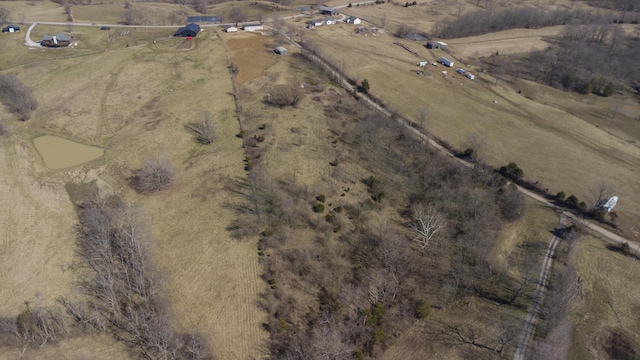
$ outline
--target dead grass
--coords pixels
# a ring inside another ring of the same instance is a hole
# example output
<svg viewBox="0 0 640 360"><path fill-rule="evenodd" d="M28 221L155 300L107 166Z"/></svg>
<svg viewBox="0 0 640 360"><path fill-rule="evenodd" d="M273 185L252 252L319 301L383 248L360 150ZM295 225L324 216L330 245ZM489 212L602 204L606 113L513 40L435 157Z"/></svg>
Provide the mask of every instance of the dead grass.
<svg viewBox="0 0 640 360"><path fill-rule="evenodd" d="M553 230L557 227L559 219L557 214L551 209L531 199L527 198L526 213L524 217L511 223L507 223L501 230L498 240L492 254L494 265L499 266L505 263L506 259L510 253L517 254L518 246L526 242L535 242L548 243L551 239Z"/></svg>
<svg viewBox="0 0 640 360"><path fill-rule="evenodd" d="M106 360L124 360L131 359L123 343L116 342L114 339L107 335L93 335L64 340L55 345L48 345L38 348L27 348L22 354L22 349L2 348L2 354L0 354L0 359L16 359L20 358L42 360L53 359L83 359Z"/></svg>
<svg viewBox="0 0 640 360"><path fill-rule="evenodd" d="M640 308L640 296L637 291L640 281L638 262L633 258L607 249L605 243L591 236L582 236L576 246L574 260L578 274L582 280L582 301L579 301L571 316L574 328L570 359L604 358L603 338L605 333L612 328L622 329L631 335L636 343L640 328L635 315Z"/></svg>
<svg viewBox="0 0 640 360"><path fill-rule="evenodd" d="M51 1L38 1L34 2L26 1L3 1L2 6L11 12L11 19L15 21L47 21L66 22L67 16L64 12L64 7Z"/></svg>
<svg viewBox="0 0 640 360"><path fill-rule="evenodd" d="M240 33L223 33L222 38L227 44L232 62L238 66L238 72L233 79L236 84L241 85L262 75L265 70L274 64L277 58L270 45L274 38L257 34L242 32Z"/></svg>

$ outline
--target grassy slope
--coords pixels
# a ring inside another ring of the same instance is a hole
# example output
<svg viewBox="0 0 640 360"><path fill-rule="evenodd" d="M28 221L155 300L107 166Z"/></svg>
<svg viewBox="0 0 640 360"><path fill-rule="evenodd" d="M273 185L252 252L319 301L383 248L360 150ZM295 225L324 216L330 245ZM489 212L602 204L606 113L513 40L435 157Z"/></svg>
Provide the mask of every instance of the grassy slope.
<svg viewBox="0 0 640 360"><path fill-rule="evenodd" d="M256 305L262 287L255 243L232 240L226 229L235 214L231 208L238 198L226 188L232 179L244 177L241 143L236 137L238 126L224 47L211 30L201 33L188 52L180 41L164 41L160 46L144 45L151 39L161 39L169 35L168 30L131 32L126 39L115 38L109 52L77 57L67 56L84 53L82 48L33 52L24 61L31 65L14 67L11 71L32 88L40 103L33 119L25 124L10 123L15 135L11 142L25 145L3 145L3 174L16 174L3 177L3 194L14 196L21 218L39 220L33 224L24 224L33 238L27 251L14 246L22 243L10 237L13 249L6 253L6 273L32 274L36 263L42 269L21 286L21 292L13 290L25 275L7 277L5 289L13 294L4 298L17 299L2 314L16 314L23 301L30 299L40 290L44 305L51 303L53 297L69 292L74 277L71 272L62 273L62 266L74 261L72 227L75 217L63 187L65 181L77 181L100 177L127 201L143 208L146 224L157 238L156 260L168 280L166 285L177 325L183 331L200 331L211 344L219 358L254 358L260 356L260 345L265 339L261 326L263 314ZM44 169L27 140L43 132L106 147L106 156L90 165L52 174ZM169 158L178 168L178 182L172 189L160 194L143 197L130 190L125 179L148 155ZM197 145L184 127L186 123L201 119L204 111L212 112L218 133L218 141L209 147ZM33 177L33 170L15 165L21 153L37 171L40 182L23 180ZM54 239L65 242L51 250L51 244L43 233L50 233L52 228L59 232ZM76 29L81 36L105 35L94 29ZM127 39L138 42L141 46L128 46ZM28 263L18 254L30 254ZM65 91L60 91L60 84L65 84ZM16 232L24 231L12 224Z"/></svg>

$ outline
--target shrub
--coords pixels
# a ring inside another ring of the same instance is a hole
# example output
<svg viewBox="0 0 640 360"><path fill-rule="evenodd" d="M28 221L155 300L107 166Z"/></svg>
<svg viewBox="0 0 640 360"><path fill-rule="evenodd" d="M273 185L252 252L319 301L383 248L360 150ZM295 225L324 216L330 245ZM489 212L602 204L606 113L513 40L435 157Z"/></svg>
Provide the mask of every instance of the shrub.
<svg viewBox="0 0 640 360"><path fill-rule="evenodd" d="M416 305L415 310L415 314L418 319L424 319L429 317L430 315L430 307L427 302L423 300L419 300Z"/></svg>
<svg viewBox="0 0 640 360"><path fill-rule="evenodd" d="M171 162L165 159L155 158L146 158L142 167L142 168L136 171L134 175L130 180L132 187L141 193L151 193L167 187L175 180L175 168Z"/></svg>
<svg viewBox="0 0 640 360"><path fill-rule="evenodd" d="M374 330L372 338L373 344L380 343L385 339L386 335L386 333L380 327L376 327Z"/></svg>
<svg viewBox="0 0 640 360"><path fill-rule="evenodd" d="M324 203L326 199L325 195L321 194L321 195L316 196L316 200L321 201L319 202Z"/></svg>
<svg viewBox="0 0 640 360"><path fill-rule="evenodd" d="M559 201L564 201L566 197L566 194L562 191L561 191L556 194L556 199Z"/></svg>
<svg viewBox="0 0 640 360"><path fill-rule="evenodd" d="M319 213L323 213L325 209L325 208L324 204L320 203L315 205L314 204L313 210L314 212Z"/></svg>
<svg viewBox="0 0 640 360"><path fill-rule="evenodd" d="M364 79L361 83L360 90L365 93L369 93L370 89L370 85L367 79Z"/></svg>
<svg viewBox="0 0 640 360"><path fill-rule="evenodd" d="M239 132L240 133L235 136L239 138L244 138L246 134L246 131L244 130L242 130Z"/></svg>
<svg viewBox="0 0 640 360"><path fill-rule="evenodd" d="M325 215L325 220L328 222L333 222L335 220L334 216L328 213L328 214Z"/></svg>
<svg viewBox="0 0 640 360"><path fill-rule="evenodd" d="M521 178L524 174L524 173L520 167L514 162L511 162L505 166L502 166L499 170L500 174L512 178L517 179Z"/></svg>
<svg viewBox="0 0 640 360"><path fill-rule="evenodd" d="M619 247L620 251L625 254L628 255L630 252L630 247L628 243L629 242L623 242Z"/></svg>
<svg viewBox="0 0 640 360"><path fill-rule="evenodd" d="M329 164L334 167L338 165L339 163L339 162L336 158L336 160L330 162Z"/></svg>
<svg viewBox="0 0 640 360"><path fill-rule="evenodd" d="M614 94L615 88L614 84L611 82L609 82L605 87L603 90L602 94L604 97L608 97Z"/></svg>
<svg viewBox="0 0 640 360"><path fill-rule="evenodd" d="M574 207L578 207L579 203L579 202L578 198L574 195L572 194L566 199L565 203L570 206Z"/></svg>
<svg viewBox="0 0 640 360"><path fill-rule="evenodd" d="M347 7L350 8L352 7L352 3L349 3Z"/></svg>
<svg viewBox="0 0 640 360"><path fill-rule="evenodd" d="M32 91L15 76L11 74L4 75L0 75L0 98L9 111L18 117L22 121L30 120L32 112L36 110L38 106L37 100L32 93Z"/></svg>
<svg viewBox="0 0 640 360"><path fill-rule="evenodd" d="M266 98L266 102L282 107L289 106L295 106L301 101L304 96L304 91L301 87L294 84L284 84L282 85L275 85L267 96Z"/></svg>
<svg viewBox="0 0 640 360"><path fill-rule="evenodd" d="M194 134L196 142L207 145L212 143L216 138L216 131L213 122L211 113L207 112L203 115L203 120L200 122L190 123L185 125L185 128Z"/></svg>
<svg viewBox="0 0 640 360"><path fill-rule="evenodd" d="M364 184L368 186L368 187L372 187L380 182L379 181L379 180L372 175L371 176L363 180ZM347 191L346 189L345 191Z"/></svg>

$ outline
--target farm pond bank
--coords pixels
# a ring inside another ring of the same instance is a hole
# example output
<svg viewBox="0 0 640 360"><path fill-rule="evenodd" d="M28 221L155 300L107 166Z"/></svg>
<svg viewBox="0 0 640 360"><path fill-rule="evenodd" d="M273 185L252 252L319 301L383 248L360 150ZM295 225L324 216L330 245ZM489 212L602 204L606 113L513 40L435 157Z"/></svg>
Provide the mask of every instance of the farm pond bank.
<svg viewBox="0 0 640 360"><path fill-rule="evenodd" d="M54 135L45 135L33 139L34 146L42 158L47 167L54 170L61 169L85 163L98 158L104 154L104 149L97 147L90 146L71 141Z"/></svg>

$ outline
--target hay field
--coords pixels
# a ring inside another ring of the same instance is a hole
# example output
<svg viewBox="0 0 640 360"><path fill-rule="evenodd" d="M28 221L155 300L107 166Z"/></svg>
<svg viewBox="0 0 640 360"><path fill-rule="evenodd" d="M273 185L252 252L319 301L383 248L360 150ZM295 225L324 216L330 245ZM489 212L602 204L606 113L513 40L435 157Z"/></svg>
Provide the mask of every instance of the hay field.
<svg viewBox="0 0 640 360"><path fill-rule="evenodd" d="M11 13L10 19L14 21L51 21L66 22L67 16L64 12L64 7L51 1L39 1L35 2L23 1L1 1L0 6L9 10Z"/></svg>
<svg viewBox="0 0 640 360"><path fill-rule="evenodd" d="M558 35L563 27L561 26L553 26L537 29L516 29L491 33L483 35L452 39L445 40L449 49L455 57L463 60L473 57L482 57L489 56L498 52L503 55L507 54L524 53L539 50L543 50L551 45L545 39Z"/></svg>
<svg viewBox="0 0 640 360"><path fill-rule="evenodd" d="M573 324L572 343L570 359L596 359L605 357L604 340L612 329L620 330L630 337L637 349L640 326L635 315L640 308L640 296L637 290L640 285L640 265L636 259L608 249L605 242L591 236L584 236L579 239L575 249L574 260L577 272L582 280L582 299L578 298L575 309L570 313Z"/></svg>
<svg viewBox="0 0 640 360"><path fill-rule="evenodd" d="M539 182L552 193L564 191L588 202L593 189L601 182L609 183L624 202L619 202L617 211L630 219L628 224L640 223L640 203L637 195L639 185L630 180L640 177L640 148L601 129L564 110L572 104L572 97L567 97L565 107L526 98L508 84L501 82L496 85L494 79L482 73L475 82L454 74L445 79L440 72L443 66L427 68L428 76L416 75L417 61L440 57L440 51L429 52L419 44L402 41L420 54L420 58L392 43L398 40L387 35L367 36L356 35L350 32L325 28L307 32L306 36L324 49L325 56L334 63L342 65L349 76L358 81L368 79L373 94L384 100L388 107L416 121L420 112L427 113L427 131L457 148L464 148L469 135L477 135L485 141L481 156L491 165L498 166L514 161L521 167L528 178ZM553 92L550 88L532 83L540 93ZM624 230L626 235L639 239L628 225ZM457 61L456 66L464 67L474 72L474 68ZM608 101L616 101L615 96Z"/></svg>
<svg viewBox="0 0 640 360"><path fill-rule="evenodd" d="M178 330L203 332L218 358L261 358L261 346L267 337L261 326L264 315L256 303L263 288L255 243L251 241L239 242L231 238L226 229L236 214L232 208L240 196L228 190L229 182L244 177L241 141L235 136L239 131L225 49L212 29L200 33L190 50L183 50L178 42L157 47L147 40L167 38L167 30L132 31L129 39L141 39L138 46L127 46L124 41L112 45L109 51L92 55L34 62L26 66L16 66L11 71L32 88L40 104L32 120L23 124L10 122L15 135L3 149L3 156L39 134L48 133L106 148L105 157L86 165L53 173L43 167L35 150L28 146L23 151L33 167L21 170L18 166L15 177L3 177L3 193L16 195L15 203L22 204L36 223L30 225L33 232L60 231L55 240L66 241L65 246L57 246L52 258L47 237L38 235L31 241L33 261L26 262L17 255L25 251L17 247L2 264L10 267L21 261L27 266L41 265L43 274L19 292L12 307L18 308L27 297L40 289L45 300L72 290L73 272L62 273L61 265L73 262L74 238L71 229L76 220L72 205L64 191L64 182L102 181L103 187L141 208L145 216L145 224L156 237L155 260L165 275L167 292ZM177 184L167 191L149 196L139 195L129 188L126 178L150 155L170 159L177 167ZM212 113L219 139L210 146L198 145L184 128L187 123L201 120L205 111ZM17 182L36 175L42 180L28 187L29 181L16 188L25 187L24 194L11 188ZM24 275L16 275L8 279L25 282ZM41 219L31 213L38 209L43 212ZM1 291L9 291L14 285L8 282ZM48 189L55 185L57 190L52 195ZM67 55L78 49L65 49ZM6 269L5 273L13 274L16 270ZM65 92L59 91L64 82Z"/></svg>

